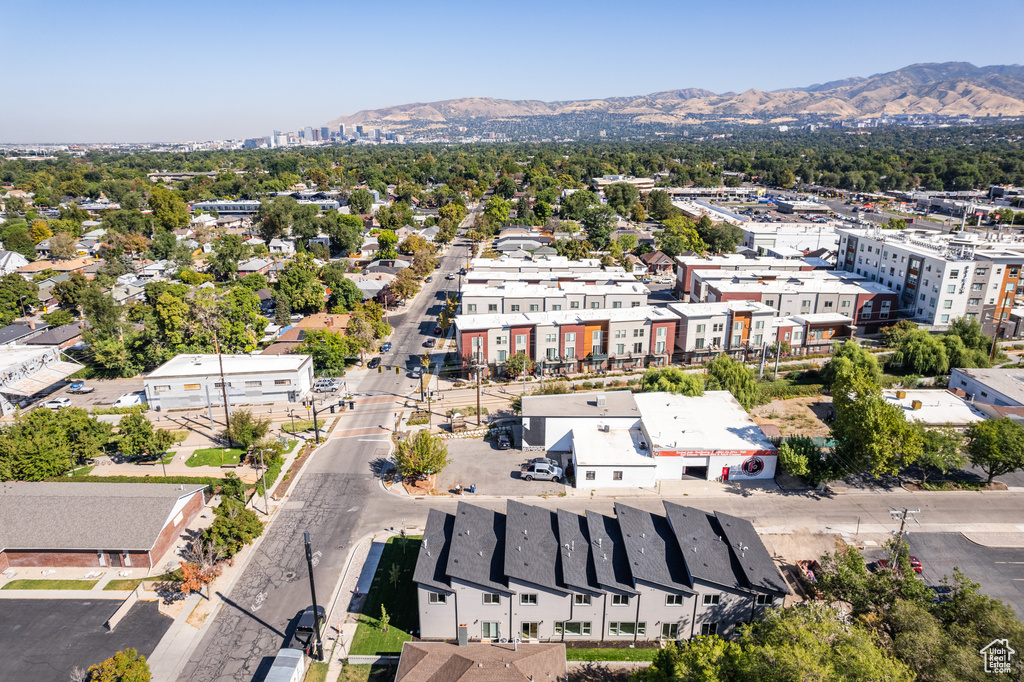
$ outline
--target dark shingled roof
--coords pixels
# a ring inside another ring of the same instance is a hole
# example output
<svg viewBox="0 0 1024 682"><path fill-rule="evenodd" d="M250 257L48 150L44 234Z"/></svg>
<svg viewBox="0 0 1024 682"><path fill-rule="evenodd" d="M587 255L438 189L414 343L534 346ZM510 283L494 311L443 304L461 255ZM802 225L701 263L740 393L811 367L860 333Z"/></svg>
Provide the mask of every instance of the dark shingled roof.
<svg viewBox="0 0 1024 682"><path fill-rule="evenodd" d="M664 502L668 520L673 530L691 578L697 579L731 588L746 588L740 567L734 560L716 519L703 511L669 502Z"/></svg>
<svg viewBox="0 0 1024 682"><path fill-rule="evenodd" d="M665 517L617 503L614 507L622 533L631 572L635 580L641 580L683 593L693 593L687 576L683 558L671 527Z"/></svg>
<svg viewBox="0 0 1024 682"><path fill-rule="evenodd" d="M748 584L752 587L788 594L790 590L752 524L747 520L720 512L716 512L717 519Z"/></svg>
<svg viewBox="0 0 1024 682"><path fill-rule="evenodd" d="M76 322L49 329L34 337L23 342L28 345L58 345L81 336L83 325L86 324L82 321Z"/></svg>
<svg viewBox="0 0 1024 682"><path fill-rule="evenodd" d="M505 535L505 515L460 501L457 508L446 571L449 576L484 587L505 592L509 592L503 570Z"/></svg>
<svg viewBox="0 0 1024 682"><path fill-rule="evenodd" d="M449 549L454 527L455 516L436 509L430 509L413 577L414 582L438 589L450 591L450 583L445 572L449 556Z"/></svg>
<svg viewBox="0 0 1024 682"><path fill-rule="evenodd" d="M586 518L591 544L594 568L598 583L603 586L630 593L636 593L621 530L615 518L596 513L588 513Z"/></svg>
<svg viewBox="0 0 1024 682"><path fill-rule="evenodd" d="M504 563L505 576L555 590L566 591L563 581L556 516L554 512L510 499L507 503Z"/></svg>
<svg viewBox="0 0 1024 682"><path fill-rule="evenodd" d="M562 569L564 582L567 586L575 588L597 590L599 586L594 566L586 517L564 510L558 510L557 515Z"/></svg>

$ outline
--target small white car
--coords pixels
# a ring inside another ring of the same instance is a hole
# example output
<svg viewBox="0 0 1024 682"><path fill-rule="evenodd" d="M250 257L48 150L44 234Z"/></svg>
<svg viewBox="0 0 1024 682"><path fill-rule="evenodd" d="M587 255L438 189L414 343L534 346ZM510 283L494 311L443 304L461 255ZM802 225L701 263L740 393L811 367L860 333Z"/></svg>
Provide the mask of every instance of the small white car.
<svg viewBox="0 0 1024 682"><path fill-rule="evenodd" d="M70 399L65 397L54 398L43 403L42 407L55 410L65 407L69 407L71 403Z"/></svg>

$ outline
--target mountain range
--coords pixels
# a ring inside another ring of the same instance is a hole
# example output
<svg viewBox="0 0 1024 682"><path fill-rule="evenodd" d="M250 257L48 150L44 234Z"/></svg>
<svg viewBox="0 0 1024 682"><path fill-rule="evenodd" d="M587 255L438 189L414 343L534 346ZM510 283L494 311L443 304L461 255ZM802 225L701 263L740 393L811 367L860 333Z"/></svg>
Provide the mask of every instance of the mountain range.
<svg viewBox="0 0 1024 682"><path fill-rule="evenodd" d="M425 103L413 103L361 111L331 120L328 125L363 125L406 134L443 134L465 127L470 133L482 131L550 133L566 129L607 125L622 128L668 129L687 124L752 124L846 120L897 114L936 114L950 116L1024 116L1024 67L1019 65L977 66L963 62L917 64L868 77L853 77L804 87L767 91L752 89L739 93L719 93L693 88L661 91L645 95L555 102L470 97Z"/></svg>

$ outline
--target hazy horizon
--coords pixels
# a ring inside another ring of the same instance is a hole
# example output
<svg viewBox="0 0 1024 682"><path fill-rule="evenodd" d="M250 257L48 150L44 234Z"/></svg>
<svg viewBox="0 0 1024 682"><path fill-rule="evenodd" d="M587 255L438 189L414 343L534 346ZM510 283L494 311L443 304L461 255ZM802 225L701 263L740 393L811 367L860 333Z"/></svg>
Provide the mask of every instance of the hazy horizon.
<svg viewBox="0 0 1024 682"><path fill-rule="evenodd" d="M817 2L767 3L739 0L728 5L687 7L677 3L651 2L624 6L602 0L579 7L530 1L513 9L457 2L430 5L401 1L379 8L351 3L308 2L291 6L232 0L215 5L186 0L171 7L119 1L76 3L45 1L5 6L8 93L17 93L0 112L0 143L168 142L266 136L273 130L295 130L367 109L468 97L552 101L599 99L697 87L717 92L794 88L857 76L865 77L922 62L964 61L980 66L1020 63L1020 51L1012 41L986 40L963 34L964 6L944 0L924 6L896 6L875 1L825 9ZM968 16L999 17L1002 25L1015 25L1024 19L1024 6L982 1L971 5Z"/></svg>

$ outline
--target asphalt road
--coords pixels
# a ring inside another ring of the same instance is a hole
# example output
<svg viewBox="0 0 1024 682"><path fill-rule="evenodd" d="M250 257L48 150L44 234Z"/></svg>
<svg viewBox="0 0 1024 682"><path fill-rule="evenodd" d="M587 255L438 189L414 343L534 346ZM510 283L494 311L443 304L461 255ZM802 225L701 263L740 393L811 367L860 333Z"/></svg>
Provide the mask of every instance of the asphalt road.
<svg viewBox="0 0 1024 682"><path fill-rule="evenodd" d="M68 679L74 666L85 669L108 658L119 650L132 646L141 654L149 656L172 623L171 619L159 613L155 601L139 601L112 632L103 626L118 605L117 601L81 599L4 600L0 603L0 630L3 634L0 649L0 682L49 682Z"/></svg>

